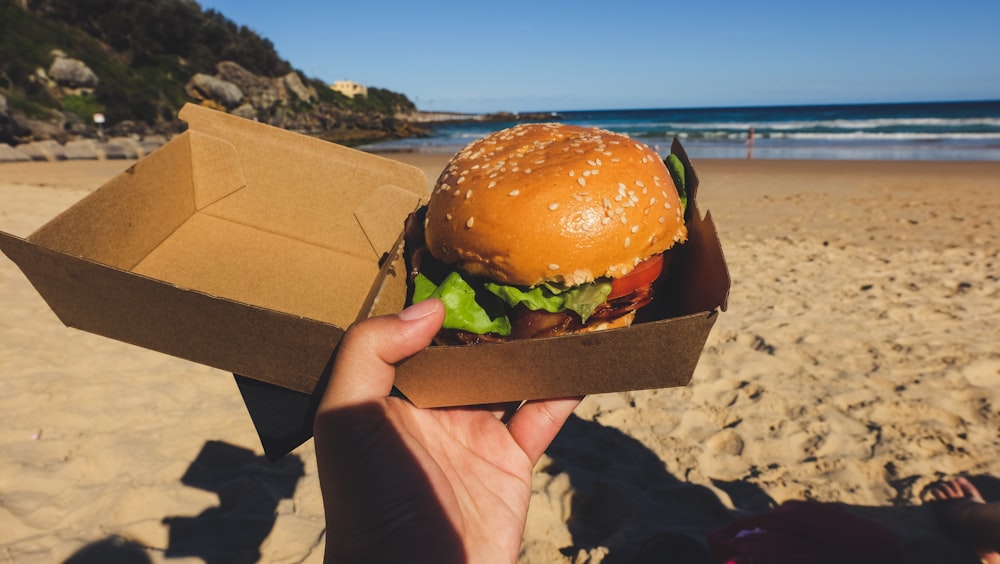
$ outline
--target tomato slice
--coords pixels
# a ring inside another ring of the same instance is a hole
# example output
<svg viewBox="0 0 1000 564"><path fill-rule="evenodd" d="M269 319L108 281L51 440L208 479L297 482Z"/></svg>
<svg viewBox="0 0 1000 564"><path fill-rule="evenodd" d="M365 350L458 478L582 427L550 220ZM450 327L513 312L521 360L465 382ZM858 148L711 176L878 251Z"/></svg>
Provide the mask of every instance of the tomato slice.
<svg viewBox="0 0 1000 564"><path fill-rule="evenodd" d="M611 290L607 298L609 300L619 297L631 294L637 289L649 286L660 276L663 268L663 254L658 254L653 256L637 265L634 269L625 276L621 278L616 278L611 280Z"/></svg>

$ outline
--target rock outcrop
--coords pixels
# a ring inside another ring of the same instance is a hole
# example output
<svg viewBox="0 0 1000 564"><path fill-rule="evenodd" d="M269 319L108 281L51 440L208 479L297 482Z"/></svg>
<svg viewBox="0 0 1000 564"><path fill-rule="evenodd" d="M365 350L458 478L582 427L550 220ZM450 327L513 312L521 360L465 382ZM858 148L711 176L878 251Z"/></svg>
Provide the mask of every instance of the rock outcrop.
<svg viewBox="0 0 1000 564"><path fill-rule="evenodd" d="M80 60L69 57L59 49L52 52L53 61L48 70L48 76L59 85L73 89L93 89L98 85L99 79L95 72Z"/></svg>
<svg viewBox="0 0 1000 564"><path fill-rule="evenodd" d="M190 101L239 116L340 143L363 143L382 139L425 135L424 130L406 120L377 113L346 110L319 103L320 94L295 71L278 77L259 76L229 60L217 64L214 74L196 73L183 87ZM47 118L33 118L12 110L4 96L0 97L0 161L126 158L136 158L148 153L146 139L167 139L183 130L184 123L166 122L153 126L129 120L103 125L82 118L72 112L52 111ZM33 80L59 101L68 96L91 94L100 83L100 77L84 63L59 50L52 50L49 69L37 68Z"/></svg>
<svg viewBox="0 0 1000 564"><path fill-rule="evenodd" d="M193 99L201 101L214 101L226 109L233 109L240 105L244 97L244 92L234 83L202 73L198 73L193 76L185 87L186 94Z"/></svg>

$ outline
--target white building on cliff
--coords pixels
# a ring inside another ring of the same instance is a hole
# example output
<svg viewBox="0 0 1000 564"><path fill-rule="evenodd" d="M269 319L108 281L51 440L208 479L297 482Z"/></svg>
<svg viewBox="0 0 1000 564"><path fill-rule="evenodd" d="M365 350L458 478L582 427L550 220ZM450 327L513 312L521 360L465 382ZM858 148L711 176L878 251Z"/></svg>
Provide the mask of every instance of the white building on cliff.
<svg viewBox="0 0 1000 564"><path fill-rule="evenodd" d="M363 97L367 97L368 93L367 87L361 84L347 80L339 80L330 85L330 88L345 95L350 98L359 95Z"/></svg>

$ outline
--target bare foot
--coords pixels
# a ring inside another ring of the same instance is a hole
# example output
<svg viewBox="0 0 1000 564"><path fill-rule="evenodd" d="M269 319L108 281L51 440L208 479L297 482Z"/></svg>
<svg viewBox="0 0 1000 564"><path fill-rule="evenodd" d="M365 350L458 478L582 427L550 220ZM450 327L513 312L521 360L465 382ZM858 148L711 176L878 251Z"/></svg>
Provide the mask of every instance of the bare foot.
<svg viewBox="0 0 1000 564"><path fill-rule="evenodd" d="M976 487L964 477L960 477L953 480L942 483L933 489L933 494L935 498L939 500L968 498L972 501L979 503L985 503L985 501Z"/></svg>
<svg viewBox="0 0 1000 564"><path fill-rule="evenodd" d="M967 499L972 502L983 504L985 501L979 491L970 481L963 477L958 478L942 483L932 489L934 498L941 501L963 499ZM990 549L985 550L977 550L976 552L984 564L1000 564L1000 553Z"/></svg>

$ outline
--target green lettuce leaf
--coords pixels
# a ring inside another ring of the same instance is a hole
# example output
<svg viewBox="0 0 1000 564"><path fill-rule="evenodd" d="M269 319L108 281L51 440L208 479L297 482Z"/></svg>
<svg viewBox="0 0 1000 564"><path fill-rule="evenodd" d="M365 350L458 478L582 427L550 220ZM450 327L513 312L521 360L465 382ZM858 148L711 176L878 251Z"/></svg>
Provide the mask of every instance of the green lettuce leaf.
<svg viewBox="0 0 1000 564"><path fill-rule="evenodd" d="M564 294L566 297L565 308L574 311L586 322L590 316L598 306L604 303L611 291L611 283L606 281L601 281L582 285L575 287Z"/></svg>
<svg viewBox="0 0 1000 564"><path fill-rule="evenodd" d="M682 213L686 211L687 201L688 200L686 187L685 172L684 166L679 157L671 153L664 161L670 173L673 180L679 196L682 209Z"/></svg>
<svg viewBox="0 0 1000 564"><path fill-rule="evenodd" d="M511 325L507 316L495 311L492 315L477 298L477 293L473 286L456 271L452 271L438 286L420 272L414 279L413 303L418 303L430 298L440 298L445 307L444 328L462 330L478 334L495 333L506 337L511 331ZM489 307L493 310L500 309L496 307ZM488 292L484 295L492 297Z"/></svg>
<svg viewBox="0 0 1000 564"><path fill-rule="evenodd" d="M487 282L484 287L505 302L508 306L513 307L522 304L532 310L543 310L554 313L564 310L565 299L562 295L556 294L544 286L536 286L525 290L520 287Z"/></svg>
<svg viewBox="0 0 1000 564"><path fill-rule="evenodd" d="M577 313L585 323L597 307L604 302L611 289L610 282L596 282L565 289L545 284L525 289L519 287L489 282L484 284L485 288L505 302L510 308L521 304L533 310L544 310L553 313L563 311L568 309Z"/></svg>

